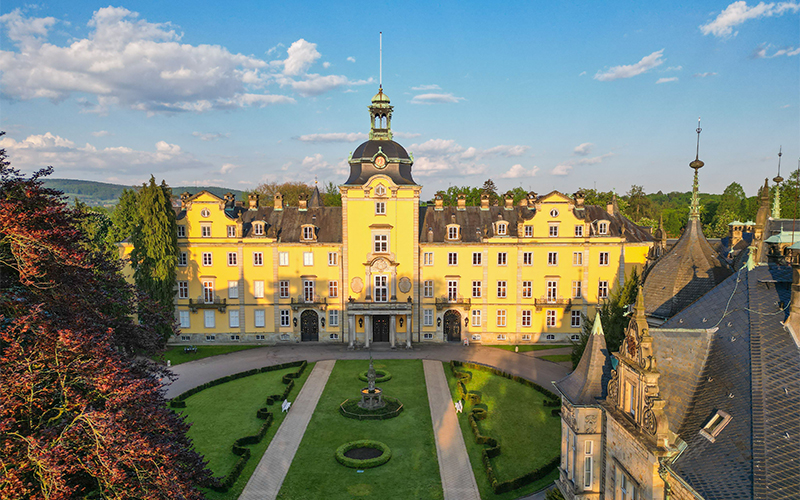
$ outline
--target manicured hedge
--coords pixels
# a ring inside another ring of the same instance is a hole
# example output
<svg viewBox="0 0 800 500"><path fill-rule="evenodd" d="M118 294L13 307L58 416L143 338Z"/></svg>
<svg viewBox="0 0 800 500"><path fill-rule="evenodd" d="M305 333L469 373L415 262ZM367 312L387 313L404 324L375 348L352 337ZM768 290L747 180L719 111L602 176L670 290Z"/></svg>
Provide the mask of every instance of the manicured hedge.
<svg viewBox="0 0 800 500"><path fill-rule="evenodd" d="M482 434L478 422L485 420L489 416L486 405L474 405L468 416L469 424L478 444L486 445L481 454L482 462L489 482L495 494L499 494L515 490L543 478L555 469L560 464L560 455L556 455L550 462L521 476L505 481L499 481L490 460L500 455L502 448L496 439ZM488 371L531 387L548 397L550 401L545 401L543 406L554 406L552 403L559 399L555 394L532 382L520 377L503 372L492 367L471 363L465 363L458 361L451 361L450 364L455 376L459 381L457 387L458 392L462 400L466 396L473 400L473 395L480 391L468 391L464 382L467 378L465 374L469 373L469 381L472 377L472 373L464 370L457 370L457 367L465 366L473 369ZM557 416L560 409L560 401L558 401L558 408L552 410L550 415Z"/></svg>
<svg viewBox="0 0 800 500"><path fill-rule="evenodd" d="M381 442L373 440L360 440L346 443L337 449L335 455L336 460L341 464L349 468L364 469L377 467L386 463L391 459L392 453L389 447L385 444ZM367 447L379 449L382 453L379 457L361 460L349 458L343 455L352 449Z"/></svg>
<svg viewBox="0 0 800 500"><path fill-rule="evenodd" d="M375 370L376 374L376 378L375 382L380 383L385 382L392 379L392 374L386 370L382 369ZM366 382L368 381L368 370L363 372L358 375L359 380Z"/></svg>
<svg viewBox="0 0 800 500"><path fill-rule="evenodd" d="M384 396L383 400L387 403L385 407L377 411L366 410L358 406L358 400L352 399L348 399L340 404L340 412L344 417L360 420L385 420L393 418L399 415L404 410L404 405L396 398Z"/></svg>
<svg viewBox="0 0 800 500"><path fill-rule="evenodd" d="M274 419L273 414L265 407L257 410L256 414L257 418L264 420L257 434L243 437L234 441L231 452L239 457L228 475L222 478L213 478L203 486L218 492L225 492L230 489L239 477L246 463L251 455L250 449L244 447L261 442ZM185 399L207 388L248 376L293 367L298 367L297 371L283 375L282 380L287 386L282 395L267 397L267 404L271 406L270 398L279 398L274 401L286 399L294 386L294 380L302 375L307 365L306 360L254 369L223 377L201 385L183 393L170 401L170 407L175 408L186 408Z"/></svg>

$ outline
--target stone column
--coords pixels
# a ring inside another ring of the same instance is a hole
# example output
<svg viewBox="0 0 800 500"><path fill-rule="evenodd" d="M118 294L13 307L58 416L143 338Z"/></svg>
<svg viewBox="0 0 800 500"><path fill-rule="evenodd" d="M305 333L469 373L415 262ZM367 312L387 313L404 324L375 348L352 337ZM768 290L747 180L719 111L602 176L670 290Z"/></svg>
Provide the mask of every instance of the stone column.
<svg viewBox="0 0 800 500"><path fill-rule="evenodd" d="M371 274L371 270L367 267L365 276L366 280L365 284L366 290L365 301L372 301L372 286L373 286Z"/></svg>
<svg viewBox="0 0 800 500"><path fill-rule="evenodd" d="M407 314L405 318L407 337L407 342L406 346L407 350L412 348L411 339L412 335L411 322L410 323L411 315Z"/></svg>
<svg viewBox="0 0 800 500"><path fill-rule="evenodd" d="M371 335L371 315L364 315L365 335L365 347L368 348L370 347Z"/></svg>
<svg viewBox="0 0 800 500"><path fill-rule="evenodd" d="M397 270L396 266L392 266L391 283L391 301L396 303L397 299Z"/></svg>
<svg viewBox="0 0 800 500"><path fill-rule="evenodd" d="M389 326L390 330L390 345L393 350L395 348L396 336L396 325L397 315L390 315L390 322Z"/></svg>
<svg viewBox="0 0 800 500"><path fill-rule="evenodd" d="M355 315L348 315L349 341L348 349L353 349L355 341L356 334L355 319Z"/></svg>

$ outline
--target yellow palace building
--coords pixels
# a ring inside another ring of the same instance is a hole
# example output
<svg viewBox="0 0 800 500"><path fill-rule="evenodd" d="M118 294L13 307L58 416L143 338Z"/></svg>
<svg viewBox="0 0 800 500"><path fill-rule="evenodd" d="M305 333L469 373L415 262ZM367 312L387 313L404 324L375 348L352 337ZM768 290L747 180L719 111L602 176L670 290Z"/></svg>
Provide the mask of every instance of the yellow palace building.
<svg viewBox="0 0 800 500"><path fill-rule="evenodd" d="M458 341L491 344L562 343L578 338L583 314L594 315L594 307L623 282L625 274L644 265L654 242L650 232L625 219L613 203L606 207L585 205L582 192L570 197L555 191L541 196L531 193L516 206L508 195L498 206L491 206L485 195L480 206L466 206L462 195L456 207L445 207L438 195L433 206L420 205L421 186L412 178L413 157L391 137L392 105L381 89L369 105L371 128L369 137L349 158L350 176L341 187L342 207L324 207L317 190L309 199L301 199L297 207L285 206L279 193L266 207L254 196L239 204L231 194L222 199L206 191L182 195L178 221L179 259L176 315L181 331L172 343L224 343L273 344L303 342L347 343L351 347L381 342L410 348L414 343Z"/></svg>

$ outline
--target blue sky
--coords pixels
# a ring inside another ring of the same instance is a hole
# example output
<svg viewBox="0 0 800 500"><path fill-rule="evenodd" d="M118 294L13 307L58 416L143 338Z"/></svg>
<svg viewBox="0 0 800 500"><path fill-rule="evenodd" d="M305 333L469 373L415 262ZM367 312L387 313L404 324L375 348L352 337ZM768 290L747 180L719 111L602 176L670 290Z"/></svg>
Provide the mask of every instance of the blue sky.
<svg viewBox="0 0 800 500"><path fill-rule="evenodd" d="M378 88L378 32L383 31L383 85L394 106L394 138L415 155L413 174L426 197L451 185L480 185L490 177L504 190L519 186L542 193L557 189L571 194L579 187L625 192L635 183L650 191L690 190L697 116L702 117L700 190L720 193L733 180L742 184L749 195L776 171L778 146L783 146L783 173L796 168L800 149L800 3L708 2L685 3L617 2L566 5L555 2L505 2L491 9L486 2L336 2L135 2L110 5L82 1L30 4L6 0L0 9L0 127L8 133L1 141L15 166L27 172L53 164L56 177L134 184L144 182L151 173L173 185L218 185L245 190L263 182L294 180L345 182L348 156L368 133L367 104Z"/></svg>

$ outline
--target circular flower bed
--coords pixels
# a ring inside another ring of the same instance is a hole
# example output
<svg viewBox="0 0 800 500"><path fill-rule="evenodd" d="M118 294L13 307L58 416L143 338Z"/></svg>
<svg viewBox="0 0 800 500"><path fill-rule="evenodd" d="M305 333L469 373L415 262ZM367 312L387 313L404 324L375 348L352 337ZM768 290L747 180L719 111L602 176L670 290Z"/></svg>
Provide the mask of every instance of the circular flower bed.
<svg viewBox="0 0 800 500"><path fill-rule="evenodd" d="M338 462L346 467L360 469L374 468L382 465L389 461L391 457L391 450L387 445L379 441L369 440L360 440L346 443L341 446L336 450L335 457ZM350 458L344 455L349 451L363 448L370 449L375 449L380 451L380 455L373 458L362 459Z"/></svg>
<svg viewBox="0 0 800 500"><path fill-rule="evenodd" d="M359 399L349 399L340 404L340 412L344 417L360 420L383 420L396 417L403 411L403 404L396 398L384 396L383 399L385 406L376 410L367 410L358 406Z"/></svg>
<svg viewBox="0 0 800 500"><path fill-rule="evenodd" d="M376 377L375 383L380 383L385 382L391 379L392 377L391 373L386 370L380 369L375 369ZM367 383L368 379L367 375L368 371L363 372L358 375L358 379Z"/></svg>

